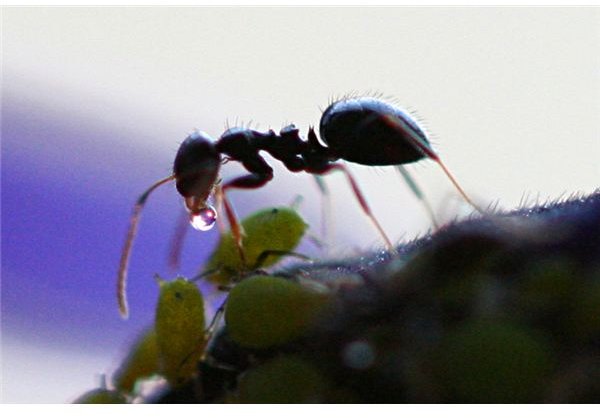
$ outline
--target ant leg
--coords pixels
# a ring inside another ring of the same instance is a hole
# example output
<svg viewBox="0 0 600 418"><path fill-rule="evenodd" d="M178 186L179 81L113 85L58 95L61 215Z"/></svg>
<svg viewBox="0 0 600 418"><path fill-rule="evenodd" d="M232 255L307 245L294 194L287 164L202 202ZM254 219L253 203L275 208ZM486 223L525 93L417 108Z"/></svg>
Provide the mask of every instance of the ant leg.
<svg viewBox="0 0 600 418"><path fill-rule="evenodd" d="M326 253L329 253L331 237L334 231L333 218L331 215L331 197L327 186L322 176L314 174L313 176L321 194L322 198L321 211L322 209L321 218L321 232L325 245Z"/></svg>
<svg viewBox="0 0 600 418"><path fill-rule="evenodd" d="M387 115L383 118L391 124L399 127L404 132L410 133L409 134L412 144L428 158L429 158L438 164L463 198L469 204L481 214L486 214L483 210L471 200L445 165L441 160L437 153L433 150L430 144L417 134L418 133L403 120L392 115Z"/></svg>
<svg viewBox="0 0 600 418"><path fill-rule="evenodd" d="M333 163L328 166L324 172L326 173L333 170L340 170L345 174L358 201L367 217L371 220L374 225L383 239L389 251L396 254L396 250L385 232L371 211L370 207L368 205L366 200L357 183L345 165L338 163Z"/></svg>
<svg viewBox="0 0 600 418"><path fill-rule="evenodd" d="M465 200L469 204L481 214L484 215L487 213L471 200L445 165L437 155L434 160L442 169L453 184L459 193Z"/></svg>
<svg viewBox="0 0 600 418"><path fill-rule="evenodd" d="M175 174L158 181L151 186L137 199L132 212L129 229L127 233L125 243L122 252L119 267L117 281L117 296L120 314L124 318L128 318L128 308L126 296L126 288L127 270L133 244L140 218L142 210L149 195L158 187L175 179Z"/></svg>
<svg viewBox="0 0 600 418"><path fill-rule="evenodd" d="M439 229L439 225L436 220L435 214L428 200L415 180L406 169L400 165L395 166L395 167L418 200L420 200L427 212L432 222L435 229Z"/></svg>
<svg viewBox="0 0 600 418"><path fill-rule="evenodd" d="M235 244L239 254L242 265L246 266L246 259L245 254L243 249L242 240L244 233L243 229L225 193L225 186L217 187L216 194L216 198L218 202L223 204L228 221L230 225L231 233Z"/></svg>
<svg viewBox="0 0 600 418"><path fill-rule="evenodd" d="M243 230L236 216L232 206L227 198L226 193L229 189L255 189L263 186L273 178L273 170L262 157L257 155L243 162L244 167L250 172L250 174L238 177L231 180L225 184L217 188L216 199L220 199L223 204L231 229L232 235L240 256L243 265L246 266L246 260L242 244Z"/></svg>
<svg viewBox="0 0 600 418"><path fill-rule="evenodd" d="M215 203L217 214L219 214L223 212L223 208L222 201L218 195L219 188L218 184L215 188ZM219 232L222 235L226 233L226 226L224 221L222 217L218 216L217 219L217 224Z"/></svg>

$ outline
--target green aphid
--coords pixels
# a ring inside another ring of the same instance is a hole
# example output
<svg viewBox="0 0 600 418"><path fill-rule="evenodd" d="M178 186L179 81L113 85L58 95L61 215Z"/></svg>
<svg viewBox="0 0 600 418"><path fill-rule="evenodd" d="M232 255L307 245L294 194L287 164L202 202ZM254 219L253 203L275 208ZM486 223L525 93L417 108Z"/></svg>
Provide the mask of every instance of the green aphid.
<svg viewBox="0 0 600 418"><path fill-rule="evenodd" d="M241 377L239 384L238 401L242 403L254 404L263 403L321 403L325 401L324 397L330 385L327 380L318 369L309 362L296 355L285 355L271 360L250 370Z"/></svg>
<svg viewBox="0 0 600 418"><path fill-rule="evenodd" d="M77 404L123 404L128 403L124 395L117 391L102 388L98 388L89 391L85 393L78 398L72 403Z"/></svg>
<svg viewBox="0 0 600 418"><path fill-rule="evenodd" d="M313 322L328 299L328 294L283 278L272 276L258 275L247 278L235 286L230 292L225 311L225 320L228 332L231 338L242 346L253 348L265 348L286 343L302 335Z"/></svg>
<svg viewBox="0 0 600 418"><path fill-rule="evenodd" d="M122 392L129 393L133 392L135 387L136 382L140 379L147 378L158 373L158 354L157 339L155 330L153 328L143 333L134 345L127 357L113 376L113 382L115 387Z"/></svg>
<svg viewBox="0 0 600 418"><path fill-rule="evenodd" d="M244 232L242 243L247 265L243 264L231 233L227 232L221 235L219 243L203 270L213 272L206 276L207 280L222 285L227 285L236 277L254 269L272 266L295 249L304 235L308 226L297 212L289 207L278 207L255 212L241 221Z"/></svg>
<svg viewBox="0 0 600 418"><path fill-rule="evenodd" d="M203 297L195 284L183 278L178 278L170 282L159 280L160 294L156 312L155 327L160 371L167 379L172 386L180 386L195 375L198 362L203 355L205 343L205 322Z"/></svg>

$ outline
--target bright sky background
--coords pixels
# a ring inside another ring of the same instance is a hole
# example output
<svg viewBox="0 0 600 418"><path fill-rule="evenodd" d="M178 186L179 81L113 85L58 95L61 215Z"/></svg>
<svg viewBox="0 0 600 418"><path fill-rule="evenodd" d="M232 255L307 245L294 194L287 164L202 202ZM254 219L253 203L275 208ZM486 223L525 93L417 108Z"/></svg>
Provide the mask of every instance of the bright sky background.
<svg viewBox="0 0 600 418"><path fill-rule="evenodd" d="M304 134L310 125L318 125L321 109L333 98L352 92L381 92L417 114L432 134L436 149L464 187L482 205L494 203L505 209L515 208L524 196L542 200L576 192L593 192L600 175L600 9L578 8L281 8L38 8L4 9L2 20L2 378L4 402L66 402L94 385L97 373L111 373L135 333L151 320L156 291L152 273L167 273L164 259L181 204L174 190L164 189L150 199L131 262L131 320L120 321L114 300L114 277L132 203L150 183L168 174L179 142L196 127L218 138L226 122L240 121L265 130L294 122ZM387 233L398 242L425 233L430 226L426 214L392 169L350 166ZM304 196L302 211L318 236L321 199L309 175L287 173L276 161L276 179L262 190L234 192L231 197L240 216L262 207L288 203L298 194ZM333 196L336 253L343 254L380 245L379 238L361 212L340 174L327 177ZM450 183L432 162L424 162L410 168L443 221L465 212ZM193 274L213 246L216 234L189 233L182 274ZM225 179L240 171L231 164L223 172ZM306 251L319 255L309 244Z"/></svg>

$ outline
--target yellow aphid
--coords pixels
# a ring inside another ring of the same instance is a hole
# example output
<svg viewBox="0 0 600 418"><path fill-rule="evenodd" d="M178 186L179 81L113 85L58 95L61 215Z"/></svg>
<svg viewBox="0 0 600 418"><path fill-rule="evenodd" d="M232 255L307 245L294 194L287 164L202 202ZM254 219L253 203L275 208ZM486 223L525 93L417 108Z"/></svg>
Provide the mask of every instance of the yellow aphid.
<svg viewBox="0 0 600 418"><path fill-rule="evenodd" d="M182 278L178 278L173 281L159 281L160 292L156 315L155 324L160 370L172 386L180 386L195 375L198 361L202 357L205 344L204 331L205 327L204 304L203 298L196 285Z"/></svg>
<svg viewBox="0 0 600 418"><path fill-rule="evenodd" d="M131 350L129 354L122 364L113 376L113 382L116 388L121 391L127 393L134 392L135 384L139 379L146 378L158 373L158 351L156 333L153 328L143 333Z"/></svg>

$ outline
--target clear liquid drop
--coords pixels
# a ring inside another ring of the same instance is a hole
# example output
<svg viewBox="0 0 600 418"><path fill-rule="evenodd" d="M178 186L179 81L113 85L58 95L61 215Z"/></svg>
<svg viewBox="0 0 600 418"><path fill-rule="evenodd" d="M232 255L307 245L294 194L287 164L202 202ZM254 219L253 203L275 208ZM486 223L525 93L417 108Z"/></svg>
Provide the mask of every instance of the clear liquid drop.
<svg viewBox="0 0 600 418"><path fill-rule="evenodd" d="M216 221L217 217L217 213L214 207L210 206L201 209L196 213L190 213L190 223L196 230L205 231L211 230Z"/></svg>

